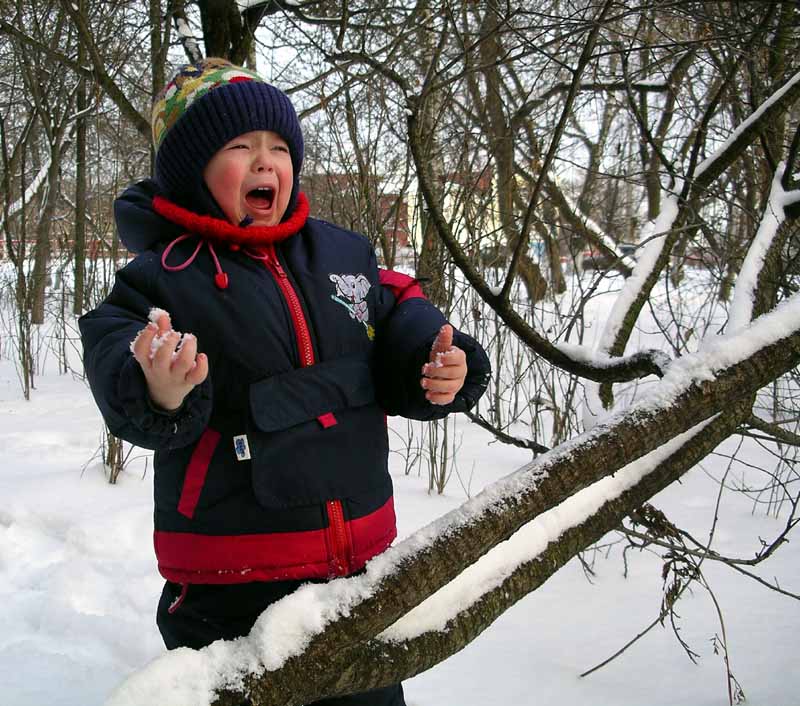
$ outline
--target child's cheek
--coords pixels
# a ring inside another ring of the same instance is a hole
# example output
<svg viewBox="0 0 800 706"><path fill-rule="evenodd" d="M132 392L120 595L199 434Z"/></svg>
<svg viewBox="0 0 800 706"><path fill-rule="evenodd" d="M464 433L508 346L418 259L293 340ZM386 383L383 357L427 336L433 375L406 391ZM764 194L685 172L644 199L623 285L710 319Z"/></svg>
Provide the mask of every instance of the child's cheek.
<svg viewBox="0 0 800 706"><path fill-rule="evenodd" d="M234 163L225 165L221 170L220 169L218 182L221 187L226 189L232 193L234 192L238 192L242 179L242 170L240 166Z"/></svg>
<svg viewBox="0 0 800 706"><path fill-rule="evenodd" d="M229 218L235 218L239 209L239 199L242 180L242 170L237 164L233 163L220 166L214 173L211 183L207 183L215 199Z"/></svg>

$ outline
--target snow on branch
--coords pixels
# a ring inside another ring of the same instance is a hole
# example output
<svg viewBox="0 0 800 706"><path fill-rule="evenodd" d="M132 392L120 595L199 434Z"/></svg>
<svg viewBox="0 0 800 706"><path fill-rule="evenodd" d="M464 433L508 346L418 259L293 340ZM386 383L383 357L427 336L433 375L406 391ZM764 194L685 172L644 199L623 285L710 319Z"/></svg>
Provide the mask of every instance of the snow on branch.
<svg viewBox="0 0 800 706"><path fill-rule="evenodd" d="M692 438L708 425L710 420L705 420L695 427L675 437L660 447L571 496L555 507L538 516L504 542L499 544L455 579L423 602L378 636L378 640L393 643L414 639L426 632L441 631L466 608L476 603L489 591L499 586L522 565L535 559L568 530L583 523L609 502L617 498L638 483L657 466L683 447Z"/></svg>
<svg viewBox="0 0 800 706"><path fill-rule="evenodd" d="M178 37L189 60L195 63L202 60L203 56L194 33L189 25L188 20L183 10L174 13L174 23Z"/></svg>
<svg viewBox="0 0 800 706"><path fill-rule="evenodd" d="M664 378L637 404L533 461L370 562L364 575L306 586L269 608L259 619L248 637L229 642L220 641L200 651L178 649L163 656L126 681L112 696L106 706L142 706L156 702L163 693L170 693L171 706L200 706L213 703L217 693L227 692L225 703L239 703L244 692L258 691L260 704L295 704L318 696L308 678L308 665L313 663L318 689L338 677L319 665L330 665L330 655L367 643L528 522L565 502L570 496L654 451L658 447L747 397L800 361L800 295L796 295L739 333L710 341L697 352L672 362ZM574 505L564 506L548 518L554 533L582 517ZM621 491L623 480L598 487L590 496L603 502ZM488 576L499 569L489 558L483 582L484 592L497 583ZM501 562L505 572L515 563L516 541ZM644 473L660 455L633 465L631 473ZM404 635L419 634L407 624ZM342 671L338 662L331 669Z"/></svg>
<svg viewBox="0 0 800 706"><path fill-rule="evenodd" d="M274 6L278 6L286 8L298 8L302 5L296 0L282 0L279 2L275 2L275 0L236 0L236 4L242 13L251 8L257 8L265 6L271 8Z"/></svg>
<svg viewBox="0 0 800 706"><path fill-rule="evenodd" d="M608 334L603 336L602 344L612 354L621 354L633 330L637 318L660 274L668 262L670 252L678 238L682 228L692 222L694 206L703 191L738 158L757 137L764 126L784 113L792 103L800 97L800 72L798 72L757 109L731 136L716 152L703 162L690 177L688 192L683 195L678 204L677 214L670 214L672 228L666 235L657 259L646 275L644 266L640 270L643 281L632 284L626 295L626 307L621 302L612 314L614 321L609 321ZM618 331L610 345L612 328ZM687 226L689 231L697 228L695 224ZM609 400L609 395L600 395Z"/></svg>
<svg viewBox="0 0 800 706"><path fill-rule="evenodd" d="M646 244L636 262L631 275L626 279L619 295L616 299L597 344L598 352L606 353L611 350L621 330L627 313L642 291L652 274L667 242L667 236L679 214L678 199L674 194L669 194L664 197L661 211L655 222L647 223L640 240Z"/></svg>
<svg viewBox="0 0 800 706"><path fill-rule="evenodd" d="M625 357L612 356L601 350L592 350L589 346L564 342L556 342L554 347L572 360L598 370L614 368L625 362L635 365L640 360L646 360L656 366L660 373L667 368L671 361L670 355L658 350L647 350L637 352Z"/></svg>
<svg viewBox="0 0 800 706"><path fill-rule="evenodd" d="M776 170L773 178L769 197L756 234L749 248L737 277L728 318L727 332L733 333L747 326L750 322L754 305L759 276L766 257L780 226L785 219L785 207L797 201L797 192L786 192L782 184L786 165L782 162Z"/></svg>
<svg viewBox="0 0 800 706"><path fill-rule="evenodd" d="M339 16L310 16L303 11L305 6L315 6L315 3L301 0L235 0L240 13L244 15L250 11L260 11L268 15L274 14L281 11L293 14L304 23L335 24L344 21L345 17Z"/></svg>
<svg viewBox="0 0 800 706"><path fill-rule="evenodd" d="M47 177L51 162L52 156L48 155L39 171L25 190L24 197L19 198L11 204L8 210L8 216L11 217L22 210L23 206L31 201L45 182ZM4 219L2 213L0 213L0 230L4 225Z"/></svg>
<svg viewBox="0 0 800 706"><path fill-rule="evenodd" d="M738 140L760 123L763 117L782 101L785 97L794 95L794 91L800 84L800 71L798 71L779 89L765 101L738 127L731 134L715 152L699 164L695 170L694 177L699 178L707 171L713 168L720 159L725 156ZM789 100L795 100L791 96Z"/></svg>
<svg viewBox="0 0 800 706"><path fill-rule="evenodd" d="M606 382L619 382L662 373L663 353L656 351L641 351L631 356L610 358L597 365L598 358L590 356L584 351L574 356L577 351L562 345L555 345L537 332L524 317L520 315L498 289L491 286L466 254L445 217L434 193L435 178L430 170L429 161L420 139L418 108L413 102L409 104L415 106L408 116L409 147L417 170L418 183L434 227L447 248L454 262L480 297L495 311L514 334L529 348L552 364L565 371L587 379Z"/></svg>

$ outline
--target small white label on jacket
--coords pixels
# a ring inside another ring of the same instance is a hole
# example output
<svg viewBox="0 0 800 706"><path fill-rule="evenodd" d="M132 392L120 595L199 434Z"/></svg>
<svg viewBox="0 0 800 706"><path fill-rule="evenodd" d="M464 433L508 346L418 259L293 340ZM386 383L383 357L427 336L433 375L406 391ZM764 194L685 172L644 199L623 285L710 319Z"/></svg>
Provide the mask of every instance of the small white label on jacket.
<svg viewBox="0 0 800 706"><path fill-rule="evenodd" d="M234 437L233 438L235 452L238 460L241 461L250 460L251 458L248 441L246 435L239 435Z"/></svg>

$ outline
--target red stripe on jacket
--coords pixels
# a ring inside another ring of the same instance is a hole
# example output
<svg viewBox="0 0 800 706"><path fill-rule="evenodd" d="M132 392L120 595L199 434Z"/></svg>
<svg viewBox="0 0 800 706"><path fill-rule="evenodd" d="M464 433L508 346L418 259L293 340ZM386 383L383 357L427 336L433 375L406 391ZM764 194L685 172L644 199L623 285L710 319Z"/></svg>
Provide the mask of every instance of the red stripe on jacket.
<svg viewBox="0 0 800 706"><path fill-rule="evenodd" d="M210 428L205 429L192 454L186 472L183 487L177 509L183 515L191 519L194 515L207 474L211 459L220 439L220 433Z"/></svg>
<svg viewBox="0 0 800 706"><path fill-rule="evenodd" d="M418 281L409 276L393 270L379 269L379 283L392 291L398 305L404 301L411 298L426 298Z"/></svg>
<svg viewBox="0 0 800 706"><path fill-rule="evenodd" d="M331 559L328 546L328 528L307 531L225 536L215 536L190 533L158 531L154 532L154 544L160 572L165 579L179 583L196 583L227 584L247 582L319 578L331 578ZM352 540L349 573L357 571L370 559L385 550L396 537L396 522L392 497L382 507L366 516L347 521L345 525Z"/></svg>

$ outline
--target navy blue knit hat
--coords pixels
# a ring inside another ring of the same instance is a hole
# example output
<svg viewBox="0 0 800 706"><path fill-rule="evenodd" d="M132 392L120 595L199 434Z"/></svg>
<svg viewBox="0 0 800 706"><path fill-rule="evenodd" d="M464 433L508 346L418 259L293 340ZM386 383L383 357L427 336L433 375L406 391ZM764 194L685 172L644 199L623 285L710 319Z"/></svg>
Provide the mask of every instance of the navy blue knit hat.
<svg viewBox="0 0 800 706"><path fill-rule="evenodd" d="M151 119L154 147L156 151L154 178L160 190L168 197L183 205L191 207L212 201L203 178L203 171L214 154L228 142L239 135L256 130L269 130L278 134L287 142L293 167L294 182L284 221L294 211L299 191L299 174L303 163L304 145L301 128L294 108L286 94L266 82L256 73L219 58L208 58L198 62L181 67L154 100Z"/></svg>

